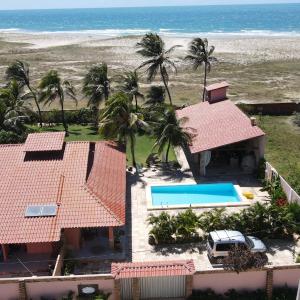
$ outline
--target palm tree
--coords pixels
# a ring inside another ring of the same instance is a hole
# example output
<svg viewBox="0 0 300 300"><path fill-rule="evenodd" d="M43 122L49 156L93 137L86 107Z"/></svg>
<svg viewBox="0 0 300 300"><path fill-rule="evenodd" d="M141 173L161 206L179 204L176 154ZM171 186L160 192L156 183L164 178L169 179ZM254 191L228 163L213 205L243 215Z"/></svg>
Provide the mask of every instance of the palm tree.
<svg viewBox="0 0 300 300"><path fill-rule="evenodd" d="M137 53L148 59L137 68L142 68L146 66L147 68L146 70L148 81L152 82L155 78L158 72L160 73L161 77L169 98L170 103L172 106L172 101L170 92L168 86L169 77L168 74L167 69L170 68L177 72L177 69L174 63L170 58L170 53L176 48L180 45L176 45L165 51L165 45L163 41L160 36L155 33L147 33L142 39L136 46L138 47Z"/></svg>
<svg viewBox="0 0 300 300"><path fill-rule="evenodd" d="M168 162L170 147L184 146L191 143L193 136L191 132L187 132L192 130L188 129L190 128L183 129L182 126L186 120L185 118L177 119L175 111L173 107L166 105L161 113L161 108L159 108L154 126L153 132L156 139L155 143L152 150L157 148L160 155L164 150L167 146L166 155L166 164Z"/></svg>
<svg viewBox="0 0 300 300"><path fill-rule="evenodd" d="M41 88L40 98L40 102L44 102L44 104L51 104L58 99L60 104L61 110L62 121L66 134L68 134L68 126L65 118L64 103L66 94L68 96L77 103L75 93L75 89L71 83L68 80L62 81L57 71L51 69L42 79L39 85L40 90Z"/></svg>
<svg viewBox="0 0 300 300"><path fill-rule="evenodd" d="M165 88L161 86L151 86L146 96L146 105L153 106L164 103L165 99Z"/></svg>
<svg viewBox="0 0 300 300"><path fill-rule="evenodd" d="M29 64L26 63L18 60L17 61L13 63L7 68L6 73L6 78L9 80L15 80L22 86L26 86L30 92L32 98L33 98L38 111L38 112L40 127L42 127L42 117L41 110L39 104L36 90L31 86L30 81L30 76Z"/></svg>
<svg viewBox="0 0 300 300"><path fill-rule="evenodd" d="M146 128L147 124L144 122L142 114L134 111L131 99L124 93L120 92L111 97L106 103L104 108L100 117L100 133L104 135L105 138L112 139L116 139L118 142L126 145L129 140L130 146L133 166L136 167L135 150L135 143L136 135L141 127Z"/></svg>
<svg viewBox="0 0 300 300"><path fill-rule="evenodd" d="M24 99L26 98L23 92L23 88L16 80L12 80L5 88L0 89L0 100L3 105L3 117L2 122L3 122L2 126L13 129L16 131L20 131L20 128L24 119L29 117L29 115L31 112L30 108Z"/></svg>
<svg viewBox="0 0 300 300"><path fill-rule="evenodd" d="M139 91L139 76L137 72L138 71L128 71L130 72L126 72L120 79L122 83L120 87L120 90L128 95L131 100L135 99L136 112L138 109L138 98L144 98L143 94Z"/></svg>
<svg viewBox="0 0 300 300"><path fill-rule="evenodd" d="M209 47L207 39L195 38L191 43L189 47L189 53L185 58L185 60L189 61L192 65L193 69L196 70L201 66L204 64L204 74L203 95L203 101L205 101L205 90L207 83L207 74L210 72L211 68L211 62L216 60L216 58L212 56L215 49L213 45Z"/></svg>
<svg viewBox="0 0 300 300"><path fill-rule="evenodd" d="M98 128L99 124L99 109L100 105L103 101L108 99L110 91L110 81L108 77L108 68L106 63L102 63L91 68L88 72L84 78L83 84L83 88L82 90L84 94L88 99L88 107L90 107L94 110L95 116L95 127Z"/></svg>

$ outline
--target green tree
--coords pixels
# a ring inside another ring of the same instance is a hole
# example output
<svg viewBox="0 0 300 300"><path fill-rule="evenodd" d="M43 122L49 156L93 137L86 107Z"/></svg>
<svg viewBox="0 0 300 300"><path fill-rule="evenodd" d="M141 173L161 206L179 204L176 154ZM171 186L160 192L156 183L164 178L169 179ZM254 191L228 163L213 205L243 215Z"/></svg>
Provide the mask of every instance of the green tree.
<svg viewBox="0 0 300 300"><path fill-rule="evenodd" d="M7 68L6 73L6 78L9 80L15 80L22 86L20 87L26 86L30 92L30 95L32 99L33 97L38 112L40 127L42 127L42 116L41 111L38 100L37 91L31 86L30 79L30 74L29 65L28 63L17 60L17 61L13 63Z"/></svg>
<svg viewBox="0 0 300 300"><path fill-rule="evenodd" d="M11 129L19 133L24 130L22 126L24 119L28 118L31 111L29 105L25 103L24 97L23 88L16 80L12 80L5 88L0 89L0 96L1 110L0 108L1 116L1 127L5 129Z"/></svg>
<svg viewBox="0 0 300 300"><path fill-rule="evenodd" d="M100 132L105 138L114 139L121 143L126 144L130 141L130 149L132 157L132 164L136 167L135 151L135 147L136 135L140 128L145 128L148 126L144 119L142 114L134 110L131 99L124 93L121 92L114 95L108 99L102 112L100 118Z"/></svg>
<svg viewBox="0 0 300 300"><path fill-rule="evenodd" d="M155 105L164 103L165 99L165 88L162 86L151 86L146 96L146 105L149 106L155 106Z"/></svg>
<svg viewBox="0 0 300 300"><path fill-rule="evenodd" d="M146 70L148 81L152 82L155 78L158 72L159 72L164 85L168 95L171 106L172 104L172 100L170 92L168 85L169 80L168 69L171 69L177 72L177 69L174 62L170 59L170 53L180 45L176 45L167 50L165 48L165 44L158 34L154 33L147 33L142 39L136 46L138 47L137 53L148 59L142 63L139 67L140 68L148 67Z"/></svg>
<svg viewBox="0 0 300 300"><path fill-rule="evenodd" d="M40 102L51 105L54 101L58 99L60 105L61 111L62 122L66 133L68 136L68 126L65 117L64 104L65 100L65 96L69 97L77 103L77 100L75 94L75 89L70 82L66 80L62 81L62 80L57 71L51 69L42 79L39 86L41 90L40 95Z"/></svg>
<svg viewBox="0 0 300 300"><path fill-rule="evenodd" d="M167 146L166 155L166 163L168 163L169 152L171 146L175 147L179 146L183 146L187 145L191 143L193 138L192 129L187 128L185 129L181 126L186 122L186 118L177 119L176 115L175 110L172 106L167 105L166 104L162 110L160 106L155 113L156 115L154 123L153 133L156 139L153 149L157 149L159 154L163 153L164 150Z"/></svg>
<svg viewBox="0 0 300 300"><path fill-rule="evenodd" d="M193 39L189 47L189 53L185 58L185 60L189 61L191 63L194 70L197 70L200 66L204 65L204 73L203 94L203 101L205 101L205 89L207 85L207 74L210 72L211 68L211 62L215 60L216 60L216 58L212 56L215 49L213 45L209 47L207 39L206 39L197 38Z"/></svg>
<svg viewBox="0 0 300 300"><path fill-rule="evenodd" d="M83 86L82 90L84 95L88 98L88 106L92 109L94 113L95 127L98 128L99 124L99 109L102 102L107 100L109 96L110 92L110 80L108 77L108 68L106 63L103 63L92 67L85 76L83 82Z"/></svg>
<svg viewBox="0 0 300 300"><path fill-rule="evenodd" d="M122 77L121 75L121 81L120 90L129 96L129 97L132 101L135 100L136 112L138 109L138 98L144 98L143 94L139 91L139 76L137 72L138 71L128 71L130 72L126 72Z"/></svg>

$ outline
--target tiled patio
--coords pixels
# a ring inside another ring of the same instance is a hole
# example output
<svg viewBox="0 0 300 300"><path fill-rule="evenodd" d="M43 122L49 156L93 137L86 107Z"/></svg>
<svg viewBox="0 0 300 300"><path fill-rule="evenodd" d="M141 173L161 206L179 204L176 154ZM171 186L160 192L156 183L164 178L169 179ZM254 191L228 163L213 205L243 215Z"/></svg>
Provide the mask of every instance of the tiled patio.
<svg viewBox="0 0 300 300"><path fill-rule="evenodd" d="M190 184L196 182L190 172L174 171L164 171L154 168L145 170L139 175L131 175L128 179L128 183L130 191L128 197L131 197L131 213L129 222L132 230L131 236L132 240L132 261L147 261L193 259L197 270L206 270L215 268L220 266L212 266L207 256L205 248L205 242L201 243L184 245L172 245L165 247L154 247L148 244L148 233L150 229L147 223L147 219L150 212L147 208L146 192L145 187L150 184L165 183L185 183ZM255 197L254 201L268 201L268 193L260 191L261 187L256 180L249 178L249 176L240 176L224 178L212 177L200 180L203 182L219 182L230 181L239 184L244 191L250 191L254 193ZM274 265L283 264L292 264L295 260L293 253L294 245L280 242L273 241L270 245L270 250L268 254L270 263ZM235 211L243 207L229 207L228 211ZM198 208L193 210L200 213L208 208ZM168 213L178 213L180 210L169 209ZM151 213L158 214L162 211L151 211Z"/></svg>

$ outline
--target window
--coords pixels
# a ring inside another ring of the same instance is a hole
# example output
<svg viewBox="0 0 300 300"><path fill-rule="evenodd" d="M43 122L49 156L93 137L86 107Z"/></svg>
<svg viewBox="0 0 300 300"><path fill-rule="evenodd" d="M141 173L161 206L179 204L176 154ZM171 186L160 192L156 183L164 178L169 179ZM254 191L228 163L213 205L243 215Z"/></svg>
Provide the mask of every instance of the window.
<svg viewBox="0 0 300 300"><path fill-rule="evenodd" d="M230 251L232 247L234 247L235 244L233 243L223 243L221 244L217 244L216 249L216 251Z"/></svg>

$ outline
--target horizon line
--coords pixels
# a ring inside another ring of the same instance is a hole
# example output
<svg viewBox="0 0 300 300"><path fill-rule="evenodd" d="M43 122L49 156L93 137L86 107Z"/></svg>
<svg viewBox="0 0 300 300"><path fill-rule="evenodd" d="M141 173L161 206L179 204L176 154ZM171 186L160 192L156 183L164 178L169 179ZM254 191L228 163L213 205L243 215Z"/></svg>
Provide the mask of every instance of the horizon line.
<svg viewBox="0 0 300 300"><path fill-rule="evenodd" d="M189 7L222 6L242 6L251 5L255 6L260 5L279 5L286 4L284 5L295 4L300 4L300 1L298 2L292 2L284 3L286 2L255 3L251 2L245 3L228 3L220 4L216 3L208 4L186 5L182 4L176 5L164 5L142 6L114 6L108 7L110 6L88 7L72 7L50 8L21 8L1 9L0 7L0 11L19 11L40 10L66 10L87 9L116 9L137 8L151 8L172 7Z"/></svg>

